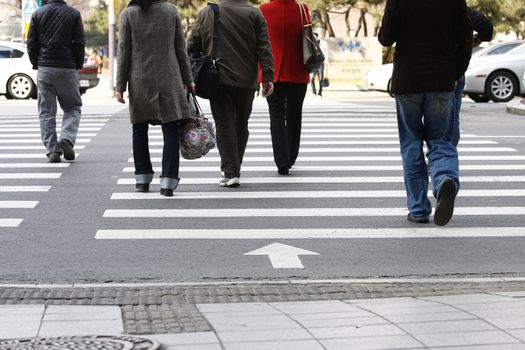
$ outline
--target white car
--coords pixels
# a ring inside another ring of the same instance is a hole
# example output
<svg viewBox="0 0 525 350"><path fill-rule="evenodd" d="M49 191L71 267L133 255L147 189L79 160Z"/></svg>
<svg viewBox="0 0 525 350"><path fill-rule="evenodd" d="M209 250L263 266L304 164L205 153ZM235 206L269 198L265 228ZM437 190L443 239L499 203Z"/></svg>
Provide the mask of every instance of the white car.
<svg viewBox="0 0 525 350"><path fill-rule="evenodd" d="M366 89L372 91L381 91L388 92L391 96L391 78L393 71L393 64L390 63L375 67L369 70L366 79ZM496 56L505 54L518 47L521 47L525 42L521 40L516 40L514 41L504 42L487 47L474 52L471 61L471 66L473 66L492 59ZM476 102L488 102L489 100L484 93L471 92L467 95Z"/></svg>
<svg viewBox="0 0 525 350"><path fill-rule="evenodd" d="M387 92L391 95L391 79L393 72L393 64L391 63L371 68L368 72L366 78L366 89L372 91L380 91Z"/></svg>
<svg viewBox="0 0 525 350"><path fill-rule="evenodd" d="M37 71L33 70L27 52L26 46L23 44L11 42L0 41L0 95L4 95L9 99L22 99L35 98L37 93L36 81Z"/></svg>
<svg viewBox="0 0 525 350"><path fill-rule="evenodd" d="M507 102L511 100L516 96L525 95L525 86L521 78L525 72L525 44L523 44L502 55L492 56L488 56L485 58L472 61L465 75L466 79L466 84L464 92L472 99L477 102L487 102L491 100L495 102Z"/></svg>
<svg viewBox="0 0 525 350"><path fill-rule="evenodd" d="M497 55L504 54L517 47L525 43L525 40L516 40L510 41L500 43L490 46L483 48L479 48L477 51L473 52L471 61L483 57L492 56Z"/></svg>

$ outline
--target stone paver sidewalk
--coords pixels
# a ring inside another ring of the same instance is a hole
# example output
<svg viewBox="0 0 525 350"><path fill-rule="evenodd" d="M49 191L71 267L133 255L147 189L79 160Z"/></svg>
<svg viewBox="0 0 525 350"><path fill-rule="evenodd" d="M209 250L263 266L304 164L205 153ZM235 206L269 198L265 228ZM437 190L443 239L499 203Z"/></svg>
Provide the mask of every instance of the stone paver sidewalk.
<svg viewBox="0 0 525 350"><path fill-rule="evenodd" d="M38 337L48 337L68 335L116 334L120 334L124 332L120 308L116 306L85 306L55 305L46 306L44 305L0 305L0 339L13 338Z"/></svg>
<svg viewBox="0 0 525 350"><path fill-rule="evenodd" d="M204 304L198 306L213 327L222 346L227 349L412 349L525 349L525 293L503 293L498 295L482 294L414 298L396 298L335 301L267 303L220 304Z"/></svg>
<svg viewBox="0 0 525 350"><path fill-rule="evenodd" d="M160 334L147 336L163 344L163 349L190 349L194 350L231 349L269 349L273 350L286 349L421 349L489 350L525 349L525 292L497 292L479 294L369 299L281 302L219 303L196 304L198 309L211 326L212 331L174 334ZM75 306L5 305L0 307L0 338L98 334L123 334L122 310L115 306Z"/></svg>

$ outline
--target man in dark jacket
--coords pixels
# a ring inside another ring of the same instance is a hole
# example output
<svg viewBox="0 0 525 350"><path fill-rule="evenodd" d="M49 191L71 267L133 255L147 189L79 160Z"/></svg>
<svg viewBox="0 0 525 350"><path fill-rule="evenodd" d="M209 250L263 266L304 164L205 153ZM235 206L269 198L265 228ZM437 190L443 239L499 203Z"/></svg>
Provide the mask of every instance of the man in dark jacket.
<svg viewBox="0 0 525 350"><path fill-rule="evenodd" d="M219 68L219 78L220 90L218 96L210 99L211 109L216 126L218 148L221 159L221 168L223 177L218 184L223 187L237 187L241 184L239 179L241 166L248 139L248 120L251 113L254 96L258 83L258 63L262 71L263 86L262 93L266 97L273 92L274 68L273 58L266 20L260 10L249 4L244 0L219 0L219 36L217 58L217 64ZM191 32L187 46L189 52L201 52L208 55L212 53L213 37L214 11L208 6L201 10Z"/></svg>
<svg viewBox="0 0 525 350"><path fill-rule="evenodd" d="M457 148L451 143L449 130L453 122L454 104L453 90L457 81L464 75L469 63L472 47L472 25L468 15L466 0L387 0L385 11L379 35L379 42L386 47L396 44L392 82L392 91L396 96L399 133L409 214L407 220L418 223L428 223L432 208L427 196L428 188L428 170L423 149L423 142L426 142L434 195L438 200L434 216L434 223L441 226L446 225L453 215L455 197L459 188L459 166Z"/></svg>
<svg viewBox="0 0 525 350"><path fill-rule="evenodd" d="M80 121L82 101L80 95L78 75L77 70L83 68L85 49L84 30L80 13L68 5L62 0L46 0L42 8L38 9L32 16L27 40L27 47L29 56L34 69L38 69L37 83L38 87L38 106L42 140L48 152L49 161L53 163L60 162L62 153L67 161L75 158L74 146ZM57 140L56 127L57 98L64 113L63 117L60 140Z"/></svg>
<svg viewBox="0 0 525 350"><path fill-rule="evenodd" d="M475 33L473 40L473 47L478 47L482 41L491 41L493 36L493 25L489 19L481 13L469 7L468 11ZM454 119L453 126L451 130L451 139L453 144L457 147L460 139L460 112L461 108L463 91L465 87L465 76L462 76L457 83L454 92L455 104Z"/></svg>

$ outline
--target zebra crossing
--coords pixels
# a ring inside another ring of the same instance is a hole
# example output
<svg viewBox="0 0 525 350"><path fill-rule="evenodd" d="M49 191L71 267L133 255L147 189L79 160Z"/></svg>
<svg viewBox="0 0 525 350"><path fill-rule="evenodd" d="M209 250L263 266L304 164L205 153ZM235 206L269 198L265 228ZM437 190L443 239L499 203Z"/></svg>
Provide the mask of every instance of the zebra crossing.
<svg viewBox="0 0 525 350"><path fill-rule="evenodd" d="M300 155L289 176L279 176L273 161L268 112L264 102L256 104L249 124L250 136L242 167L241 187L237 189L219 189L220 159L216 148L202 159L190 161L181 160L180 175L181 181L174 197L168 198L160 195L154 187L150 193L134 193L133 158L129 158L117 182L118 191L111 194L111 207L106 209L103 215L103 224L96 234L95 239L229 239L392 238L408 238L525 236L525 208L519 204L525 196L524 155L494 139L467 132L462 137L459 148L462 189L459 194L455 215L450 225L444 228L438 228L431 225L414 225L406 220L407 210L398 140L395 110L389 107L378 107L339 103L314 102L306 103L304 111ZM155 172L160 173L162 146L160 128L150 130L150 149ZM518 217L519 226L505 225L504 217ZM157 177L152 185L160 184Z"/></svg>
<svg viewBox="0 0 525 350"><path fill-rule="evenodd" d="M27 214L27 210L35 208L43 197L61 177L65 169L71 166L70 162L49 164L45 155L47 152L41 140L39 123L35 107L19 106L7 110L0 115L0 228L17 228L22 222ZM75 148L78 157L109 120L107 115L88 115L82 118ZM57 132L60 136L61 118L57 117Z"/></svg>

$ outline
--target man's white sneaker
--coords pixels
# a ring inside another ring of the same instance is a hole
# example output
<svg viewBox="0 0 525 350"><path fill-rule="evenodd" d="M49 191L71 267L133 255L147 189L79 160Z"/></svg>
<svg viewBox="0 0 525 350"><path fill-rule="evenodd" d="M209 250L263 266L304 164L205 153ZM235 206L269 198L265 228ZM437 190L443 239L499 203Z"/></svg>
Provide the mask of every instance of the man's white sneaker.
<svg viewBox="0 0 525 350"><path fill-rule="evenodd" d="M236 187L240 186L240 181L238 177L229 178L225 177L224 177L220 180L219 185L222 187Z"/></svg>

